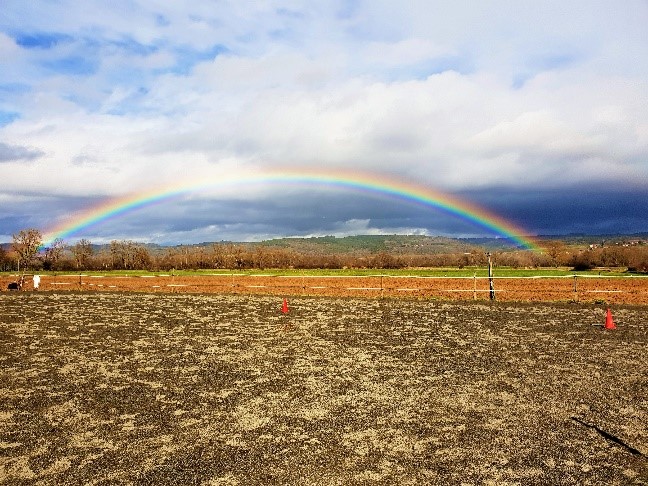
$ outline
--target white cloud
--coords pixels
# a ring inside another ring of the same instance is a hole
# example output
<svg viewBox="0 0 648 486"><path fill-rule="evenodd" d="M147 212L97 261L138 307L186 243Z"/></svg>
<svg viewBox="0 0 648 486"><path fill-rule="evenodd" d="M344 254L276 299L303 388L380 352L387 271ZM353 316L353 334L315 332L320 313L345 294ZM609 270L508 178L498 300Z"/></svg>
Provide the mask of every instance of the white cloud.
<svg viewBox="0 0 648 486"><path fill-rule="evenodd" d="M645 40L648 6L636 1L621 9L606 2L474 3L412 1L405 4L376 1L345 10L343 3L272 2L203 2L190 7L171 2L9 2L0 25L0 60L5 78L0 84L0 122L3 109L16 120L0 126L0 142L10 147L27 147L43 156L35 160L14 160L3 163L4 190L17 194L33 192L62 195L116 195L170 183L189 177L216 178L220 173L286 165L327 169L340 167L385 172L450 191L509 186L528 189L608 181L634 183L648 179L648 50ZM15 37L42 33L61 34L62 41L45 49L18 45ZM81 74L58 67L78 57L92 63L90 72Z"/></svg>
<svg viewBox="0 0 648 486"><path fill-rule="evenodd" d="M4 33L0 32L0 58L3 64L8 65L9 61L13 61L15 57L19 52L20 50L13 39Z"/></svg>
<svg viewBox="0 0 648 486"><path fill-rule="evenodd" d="M548 111L524 112L512 121L504 121L477 134L468 141L476 151L486 155L496 152L523 151L527 150L549 154L562 155L566 157L581 156L585 157L602 149L600 141L574 131L569 125L552 117Z"/></svg>

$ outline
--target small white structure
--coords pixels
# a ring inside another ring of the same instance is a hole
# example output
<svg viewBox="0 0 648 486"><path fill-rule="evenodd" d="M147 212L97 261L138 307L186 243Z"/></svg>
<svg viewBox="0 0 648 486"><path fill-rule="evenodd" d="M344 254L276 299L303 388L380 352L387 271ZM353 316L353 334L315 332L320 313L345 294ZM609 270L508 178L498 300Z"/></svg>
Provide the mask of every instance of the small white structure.
<svg viewBox="0 0 648 486"><path fill-rule="evenodd" d="M33 286L34 290L38 290L40 282L40 276L38 275L34 275L33 278Z"/></svg>

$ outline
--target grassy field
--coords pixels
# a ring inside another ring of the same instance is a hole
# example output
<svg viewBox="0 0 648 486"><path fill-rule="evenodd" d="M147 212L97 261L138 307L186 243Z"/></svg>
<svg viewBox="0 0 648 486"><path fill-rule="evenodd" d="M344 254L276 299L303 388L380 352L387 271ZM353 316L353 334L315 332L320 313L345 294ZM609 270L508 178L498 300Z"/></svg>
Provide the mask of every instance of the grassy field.
<svg viewBox="0 0 648 486"><path fill-rule="evenodd" d="M42 275L56 275L81 273L85 275L126 275L130 276L155 275L195 276L206 275L253 275L320 276L361 276L384 275L396 276L467 277L488 277L488 268L480 267L466 267L462 268L387 269L261 269L227 270L216 269L202 270L183 270L161 271L130 270L92 271L75 272L71 271L63 271L53 272L37 271ZM588 276L613 276L626 277L635 275L627 272L624 268L604 268L586 271L575 271L567 267L559 268L544 268L522 269L503 267L494 268L493 274L498 277L520 277L549 276L562 277L575 275ZM0 272L0 275L8 275L15 274L15 272Z"/></svg>

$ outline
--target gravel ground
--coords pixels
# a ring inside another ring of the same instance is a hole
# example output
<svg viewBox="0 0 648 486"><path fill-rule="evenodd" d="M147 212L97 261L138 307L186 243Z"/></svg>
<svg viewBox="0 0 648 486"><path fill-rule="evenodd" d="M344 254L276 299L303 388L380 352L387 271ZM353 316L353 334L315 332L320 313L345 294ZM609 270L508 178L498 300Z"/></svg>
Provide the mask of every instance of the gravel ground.
<svg viewBox="0 0 648 486"><path fill-rule="evenodd" d="M379 299L295 298L284 315L278 297L184 294L22 292L0 294L0 484L206 484L648 484L648 325L645 307L613 307L617 330L604 330L605 308L582 304L451 302Z"/></svg>

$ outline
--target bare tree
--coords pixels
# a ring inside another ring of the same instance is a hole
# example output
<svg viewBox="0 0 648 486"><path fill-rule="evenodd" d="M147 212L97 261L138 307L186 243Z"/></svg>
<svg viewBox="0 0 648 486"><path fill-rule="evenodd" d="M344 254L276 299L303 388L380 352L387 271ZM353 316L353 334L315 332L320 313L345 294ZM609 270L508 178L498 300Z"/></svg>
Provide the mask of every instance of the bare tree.
<svg viewBox="0 0 648 486"><path fill-rule="evenodd" d="M56 238L52 243L50 247L45 248L44 267L45 270L49 270L56 269L58 263L61 259L66 248L66 244L64 242L61 238Z"/></svg>
<svg viewBox="0 0 648 486"><path fill-rule="evenodd" d="M634 248L630 255L629 270L637 272L648 272L648 247L638 247Z"/></svg>
<svg viewBox="0 0 648 486"><path fill-rule="evenodd" d="M543 244L545 252L551 260L551 265L557 267L563 265L567 263L569 257L569 253L566 244L560 241L548 241Z"/></svg>
<svg viewBox="0 0 648 486"><path fill-rule="evenodd" d="M211 248L212 249L211 256L211 264L212 268L220 269L226 267L226 257L223 245L218 243L214 243Z"/></svg>
<svg viewBox="0 0 648 486"><path fill-rule="evenodd" d="M10 268L11 259L9 254L1 245L0 247L0 271L5 271L10 269Z"/></svg>
<svg viewBox="0 0 648 486"><path fill-rule="evenodd" d="M27 230L22 230L18 233L13 235L12 249L15 251L18 256L18 266L23 265L23 268L29 268L34 261L42 244L42 235L40 231L36 229L25 229Z"/></svg>
<svg viewBox="0 0 648 486"><path fill-rule="evenodd" d="M130 242L124 241L113 240L110 244L110 251L112 263L112 269L128 269L129 264L130 260L129 255L129 248Z"/></svg>
<svg viewBox="0 0 648 486"><path fill-rule="evenodd" d="M133 249L133 259L132 268L139 269L150 269L152 266L152 259L150 253L146 247L142 245L136 244Z"/></svg>
<svg viewBox="0 0 648 486"><path fill-rule="evenodd" d="M77 269L87 269L94 252L92 244L89 240L85 239L81 239L73 246L72 246L71 250L75 260Z"/></svg>

